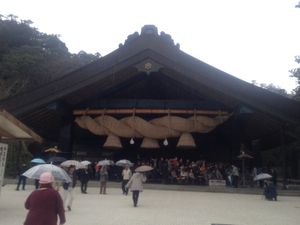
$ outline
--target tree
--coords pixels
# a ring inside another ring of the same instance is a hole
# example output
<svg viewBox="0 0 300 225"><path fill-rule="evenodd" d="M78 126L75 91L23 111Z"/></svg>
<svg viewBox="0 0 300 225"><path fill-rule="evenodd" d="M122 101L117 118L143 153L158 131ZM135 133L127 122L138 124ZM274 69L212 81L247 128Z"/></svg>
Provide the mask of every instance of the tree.
<svg viewBox="0 0 300 225"><path fill-rule="evenodd" d="M271 83L272 84L258 83L255 81L257 80L252 80L252 84L256 85L257 86L261 87L270 91L274 93L276 93L286 97L292 97L292 95L287 93L288 92L284 89Z"/></svg>
<svg viewBox="0 0 300 225"><path fill-rule="evenodd" d="M22 20L18 21L16 16L11 14L6 17L1 16L0 23L0 99L5 98L36 87L48 82L56 79L69 72L95 60L99 58L100 54L98 53L94 55L81 51L77 54L71 54L64 43L59 39L58 35L41 33L35 28L31 26L33 21L27 20Z"/></svg>
<svg viewBox="0 0 300 225"><path fill-rule="evenodd" d="M300 68L295 68L291 70L290 71L291 75L290 76L295 78L297 79L297 83L298 85L294 90L295 94L295 98L298 99L300 99ZM299 65L300 63L300 56L296 56L295 59L295 60Z"/></svg>
<svg viewBox="0 0 300 225"><path fill-rule="evenodd" d="M297 100L300 100L300 68L295 68L291 70L290 71L291 75L290 76L295 78L297 79L297 83L298 85L294 90L295 94L294 98ZM295 56L295 60L299 65L300 61L300 56ZM297 5L295 5L296 8L300 8L300 0Z"/></svg>

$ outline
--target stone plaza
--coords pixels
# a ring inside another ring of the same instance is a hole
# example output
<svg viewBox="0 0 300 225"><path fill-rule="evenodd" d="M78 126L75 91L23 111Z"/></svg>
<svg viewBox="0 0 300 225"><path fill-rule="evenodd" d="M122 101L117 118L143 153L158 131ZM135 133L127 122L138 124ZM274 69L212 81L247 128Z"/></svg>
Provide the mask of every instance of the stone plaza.
<svg viewBox="0 0 300 225"><path fill-rule="evenodd" d="M99 195L99 189L95 187L88 188L88 194L81 194L77 186L74 202L71 211L66 212L67 225L176 225L210 225L214 224L239 225L298 225L300 220L300 197L279 196L277 201L267 201L262 198L262 195L254 194L222 193L191 191L162 190L146 189L141 193L138 207L134 208L132 204L131 193L127 196L122 195L120 188L116 184L108 186L108 193L105 195ZM15 191L15 185L11 184L6 184L2 189L0 200L0 225L22 225L27 212L24 207L24 202L26 198L33 190L33 185L28 185L25 191Z"/></svg>

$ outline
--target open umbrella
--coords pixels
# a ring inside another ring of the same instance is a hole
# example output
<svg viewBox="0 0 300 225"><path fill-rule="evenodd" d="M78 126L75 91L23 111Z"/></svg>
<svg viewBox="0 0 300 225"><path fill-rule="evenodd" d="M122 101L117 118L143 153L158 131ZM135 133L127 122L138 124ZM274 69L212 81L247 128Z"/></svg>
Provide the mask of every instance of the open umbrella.
<svg viewBox="0 0 300 225"><path fill-rule="evenodd" d="M57 147L56 145L55 147L46 149L45 152L49 152L56 153L60 152L60 151Z"/></svg>
<svg viewBox="0 0 300 225"><path fill-rule="evenodd" d="M66 171L59 167L51 164L41 164L33 167L24 172L22 175L27 177L31 179L39 179L41 174L45 172L51 172L53 176L56 180L67 181L65 182L70 182L72 181L68 174L67 175Z"/></svg>
<svg viewBox="0 0 300 225"><path fill-rule="evenodd" d="M270 174L266 173L261 173L259 174L254 177L254 181L262 180L267 179L273 178L272 177Z"/></svg>
<svg viewBox="0 0 300 225"><path fill-rule="evenodd" d="M67 160L66 158L57 156L52 156L54 157L50 157L47 161L47 163L57 164L61 164L63 162Z"/></svg>
<svg viewBox="0 0 300 225"><path fill-rule="evenodd" d="M64 167L76 166L75 167L77 168L75 169L85 168L85 164L84 166L81 162L74 160L67 160L63 162L60 164L60 165Z"/></svg>
<svg viewBox="0 0 300 225"><path fill-rule="evenodd" d="M61 151L56 147L58 146L54 146L52 149L52 147L45 150L45 152L48 152L57 153Z"/></svg>
<svg viewBox="0 0 300 225"><path fill-rule="evenodd" d="M252 156L247 154L248 153L242 152L241 154L237 156L237 158L242 159L253 159L253 157Z"/></svg>
<svg viewBox="0 0 300 225"><path fill-rule="evenodd" d="M31 163L41 164L45 164L46 163L43 159L39 158L35 158L31 160Z"/></svg>
<svg viewBox="0 0 300 225"><path fill-rule="evenodd" d="M135 169L136 172L145 172L153 170L154 169L150 166L145 165L141 166L140 166Z"/></svg>
<svg viewBox="0 0 300 225"><path fill-rule="evenodd" d="M91 164L91 162L87 160L83 160L85 161L81 161L81 165L82 164L85 166L87 166Z"/></svg>
<svg viewBox="0 0 300 225"><path fill-rule="evenodd" d="M114 162L112 160L108 160L107 159L99 161L97 165L102 166L107 166L114 165Z"/></svg>
<svg viewBox="0 0 300 225"><path fill-rule="evenodd" d="M123 166L121 167L127 166L131 166L129 167L133 166L133 163L130 161L126 159L123 159L116 162L117 167L118 166Z"/></svg>

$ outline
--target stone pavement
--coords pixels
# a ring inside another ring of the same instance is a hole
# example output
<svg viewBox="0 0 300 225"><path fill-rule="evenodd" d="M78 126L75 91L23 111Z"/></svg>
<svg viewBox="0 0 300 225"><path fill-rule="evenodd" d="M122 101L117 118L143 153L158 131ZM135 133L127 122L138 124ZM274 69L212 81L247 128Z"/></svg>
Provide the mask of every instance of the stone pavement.
<svg viewBox="0 0 300 225"><path fill-rule="evenodd" d="M300 197L279 196L278 201L267 201L263 200L261 195L234 194L228 193L193 192L189 191L161 190L146 189L140 196L139 206L135 209L132 204L131 195L127 196L122 195L120 188L108 187L108 195L99 195L99 188L91 187L86 195L79 193L78 187L73 206L71 211L66 213L67 222L66 225L210 225L214 224L251 225L298 225L300 220ZM26 198L34 188L29 184L26 191L15 191L15 185L7 185L2 188L2 192L0 198L0 225L21 225L27 213L23 206Z"/></svg>

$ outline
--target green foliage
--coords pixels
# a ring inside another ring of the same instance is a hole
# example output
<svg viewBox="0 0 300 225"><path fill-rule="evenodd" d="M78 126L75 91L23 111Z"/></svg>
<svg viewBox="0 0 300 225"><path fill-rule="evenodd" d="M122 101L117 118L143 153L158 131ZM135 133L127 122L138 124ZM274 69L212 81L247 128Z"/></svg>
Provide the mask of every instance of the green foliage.
<svg viewBox="0 0 300 225"><path fill-rule="evenodd" d="M8 15L6 19L0 14L0 99L2 99L19 93L36 87L58 78L67 73L99 58L100 54L98 53L94 55L81 51L77 54L70 54L64 42L59 39L58 35L51 35L39 32L36 28L31 27L32 22L28 20L24 20L18 21L16 16L12 15Z"/></svg>
<svg viewBox="0 0 300 225"><path fill-rule="evenodd" d="M295 78L297 79L297 83L299 85L295 88L297 89L294 89L295 94L295 98L298 99L300 99L300 68L295 68L291 70L290 71L291 75L290 76ZM300 63L300 56L296 56L295 59L295 60L299 65Z"/></svg>
<svg viewBox="0 0 300 225"><path fill-rule="evenodd" d="M278 86L276 86L273 84L258 83L254 80L252 80L252 84L256 85L257 86L261 87L270 91L274 93L276 93L286 97L292 97L292 95L288 94L286 90Z"/></svg>

